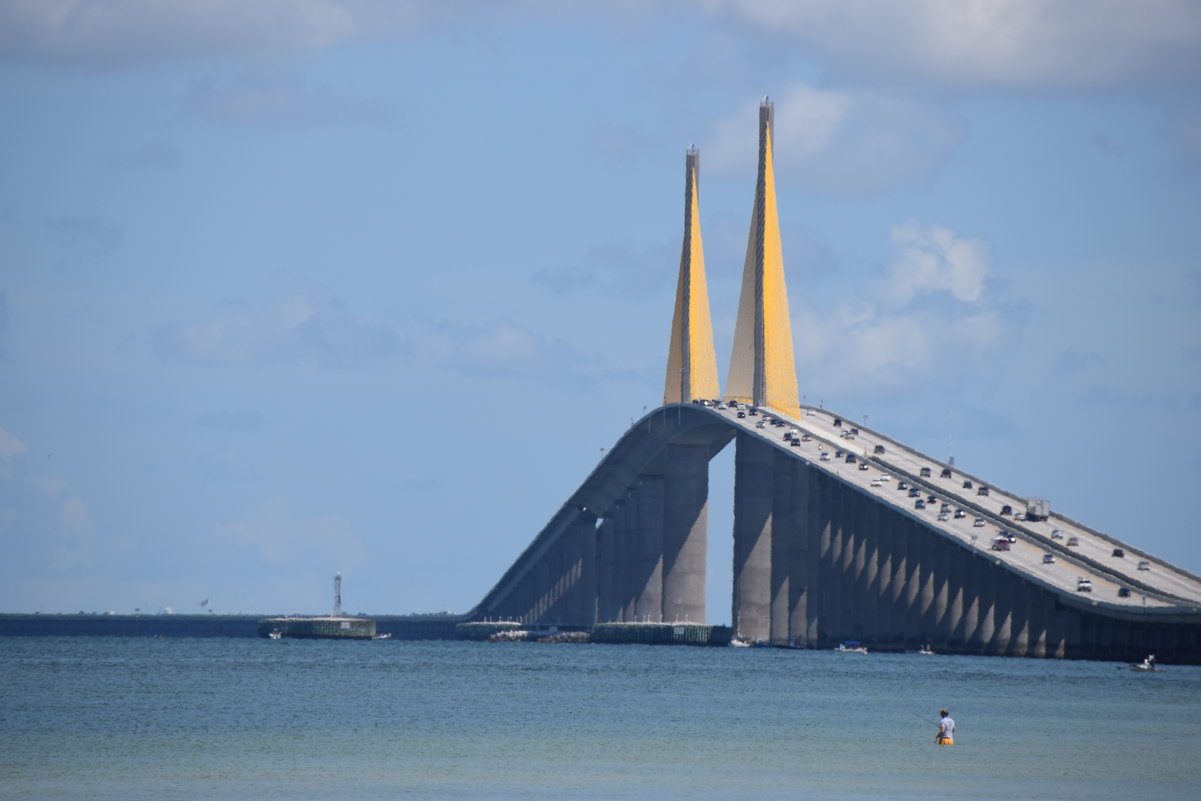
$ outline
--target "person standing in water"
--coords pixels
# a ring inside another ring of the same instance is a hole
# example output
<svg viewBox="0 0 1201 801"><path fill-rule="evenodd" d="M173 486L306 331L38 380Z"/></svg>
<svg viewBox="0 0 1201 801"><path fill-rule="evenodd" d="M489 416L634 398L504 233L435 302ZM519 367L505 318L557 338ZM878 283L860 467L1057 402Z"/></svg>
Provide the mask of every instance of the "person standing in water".
<svg viewBox="0 0 1201 801"><path fill-rule="evenodd" d="M949 715L949 711L944 707L940 712L939 730L935 740L938 745L944 745L949 746L954 745L953 735L955 730L955 722Z"/></svg>

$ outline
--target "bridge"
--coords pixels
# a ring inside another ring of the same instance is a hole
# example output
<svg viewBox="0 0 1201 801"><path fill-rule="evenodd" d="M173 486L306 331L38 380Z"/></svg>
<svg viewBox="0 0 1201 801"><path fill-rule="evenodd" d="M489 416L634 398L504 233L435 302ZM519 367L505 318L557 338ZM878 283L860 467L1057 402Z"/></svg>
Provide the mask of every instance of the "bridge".
<svg viewBox="0 0 1201 801"><path fill-rule="evenodd" d="M718 387L699 221L699 152L686 153L683 244L662 406L633 424L467 617L586 628L605 622L705 622L708 462L733 440L735 449L732 627L741 641L799 648L825 648L852 639L883 650L907 650L930 644L937 652L1133 661L1153 652L1161 662L1201 663L1201 578L1049 509L1045 502L1017 496L824 409L799 404L772 169L774 109L766 98L759 115L759 165L734 341L724 395Z"/></svg>

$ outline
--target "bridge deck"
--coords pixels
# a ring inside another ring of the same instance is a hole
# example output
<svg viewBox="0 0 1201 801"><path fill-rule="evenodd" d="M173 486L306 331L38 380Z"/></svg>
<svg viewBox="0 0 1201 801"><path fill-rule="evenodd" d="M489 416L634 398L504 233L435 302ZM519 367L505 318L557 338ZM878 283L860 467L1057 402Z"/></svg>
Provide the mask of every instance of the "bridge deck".
<svg viewBox="0 0 1201 801"><path fill-rule="evenodd" d="M758 437L904 511L931 528L1002 561L1040 583L1079 597L1079 601L1136 608L1187 608L1193 612L1201 603L1201 578L1105 534L1092 530L1053 511L1045 521L1020 520L1000 514L1004 505L1011 506L1015 515L1026 510L1027 499L989 484L989 496L978 496L979 478L952 469L952 478L940 477L945 464L843 417L841 427L834 427L835 415L824 409L805 408L804 418L796 421L773 412L737 417L737 408L710 409L746 432ZM916 499L897 489L900 480L923 491L923 500L933 494L937 499L923 509L915 508ZM992 551L993 540L1001 530L1015 535L1010 551ZM812 439L794 447L784 440L784 434L795 428ZM1086 577L1092 582L1092 593L1077 592L1077 580ZM942 502L951 504L952 517L942 522L938 519ZM759 420L781 419L787 425L756 427ZM859 434L845 439L843 432L854 425ZM1125 557L1113 557L1115 547L1125 550ZM845 462L846 452L856 456L855 464ZM1043 563L1043 556L1053 553L1054 563ZM831 452L829 461L821 461L821 451ZM963 509L967 516L954 518L955 509ZM930 468L930 477L921 477L921 468ZM1127 598L1119 595L1120 587L1131 591ZM976 517L985 520L982 528L974 525ZM884 454L873 453L877 445L884 446ZM972 489L963 488L964 479L972 481ZM1073 536L1078 544L1070 547L1066 544ZM1063 539L1051 535L1057 528ZM866 461L867 470L858 469Z"/></svg>

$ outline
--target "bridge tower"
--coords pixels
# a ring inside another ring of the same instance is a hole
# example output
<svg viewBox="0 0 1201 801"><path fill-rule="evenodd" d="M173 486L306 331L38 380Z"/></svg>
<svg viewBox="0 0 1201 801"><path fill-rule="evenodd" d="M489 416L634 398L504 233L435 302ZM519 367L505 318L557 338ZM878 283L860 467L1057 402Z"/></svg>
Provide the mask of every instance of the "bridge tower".
<svg viewBox="0 0 1201 801"><path fill-rule="evenodd" d="M797 382L779 228L773 164L774 106L766 97L760 106L758 176L748 240L734 341L727 381L726 398L772 409L791 417L800 417Z"/></svg>
<svg viewBox="0 0 1201 801"><path fill-rule="evenodd" d="M717 370L704 264L703 246L699 218L699 151L691 146L686 153L685 198L683 238L676 299L671 331L663 404L686 403L698 398L719 398Z"/></svg>

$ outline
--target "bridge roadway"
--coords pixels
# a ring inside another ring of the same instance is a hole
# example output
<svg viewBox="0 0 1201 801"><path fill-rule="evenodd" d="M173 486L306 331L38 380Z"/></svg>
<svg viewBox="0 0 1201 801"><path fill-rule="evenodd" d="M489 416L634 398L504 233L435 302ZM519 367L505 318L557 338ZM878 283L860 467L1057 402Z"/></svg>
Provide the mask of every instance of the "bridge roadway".
<svg viewBox="0 0 1201 801"><path fill-rule="evenodd" d="M1054 512L1042 521L1018 520L1015 516L1026 511L1028 500L950 467L849 419L818 408L806 407L800 421L769 412L739 418L737 407L720 408L711 408L745 433L757 435L870 494L961 542L964 546L989 552L997 562L1003 561L1033 581L1075 595L1081 577L1091 580L1091 594L1079 593L1081 600L1131 607L1165 608L1201 607L1201 578L1136 548ZM992 542L1003 531L1015 536L1010 551L992 551ZM916 499L897 489L901 482L923 490L924 509L915 508ZM784 440L784 435L798 429L803 438L798 447ZM951 516L945 521L938 520L943 501L951 504ZM786 425L757 428L757 423L776 418ZM980 486L989 486L988 496L977 495ZM846 463L845 454L854 454L856 463ZM964 509L965 517L954 518L954 510ZM1124 557L1113 557L1114 548L1124 550ZM1042 560L1049 552L1055 561L1049 565ZM1011 515L1002 515L1003 506L1011 506ZM831 454L829 461L821 461L822 451ZM1130 591L1126 598L1119 595L1120 587ZM942 470L951 469L951 477L942 478ZM875 454L876 445L884 447L884 454ZM974 525L977 518L984 519L983 527ZM921 476L923 467L929 469L929 477ZM971 489L963 488L964 481L971 481ZM1073 536L1077 545L1066 545ZM1052 538L1057 529L1062 538ZM843 436L853 428L855 435Z"/></svg>
<svg viewBox="0 0 1201 801"><path fill-rule="evenodd" d="M969 571L952 582L966 591L980 581L980 629L972 643L946 641L947 647L982 653L1028 653L1005 644L1008 634L987 640L984 603L1019 609L1056 621L1059 646L1045 654L1095 658L1141 658L1144 647L1180 661L1201 660L1201 578L1053 511L1046 521L1016 520L1027 499L991 485L988 496L977 495L980 478L952 468L950 478L941 477L945 464L846 418L836 427L833 412L807 406L799 420L729 407L692 403L666 405L644 416L624 434L466 619L505 619L590 626L607 620L641 620L644 599L653 613L659 598L646 595L660 581L662 620L703 620L703 556L699 571L692 567L698 551L670 553L668 528L679 524L681 498L699 509L700 553L704 551L707 462L740 435L750 452L767 447L777 454L777 470L790 463L841 488L837 503L871 498L895 521L907 521L935 538L903 546L888 530L881 533L901 561L906 547L922 574L921 597L928 597L930 564ZM808 602L831 617L829 635L842 627L838 611L852 600L850 584L835 581ZM659 565L639 561L642 539L662 537ZM897 485L902 481L937 500L921 508ZM999 530L1011 533L1015 540L1007 552L990 549ZM978 564L993 565L1019 583L995 580L980 571ZM668 596L696 598L699 576L701 605L670 607ZM930 550L940 538L956 546L943 559ZM806 647L820 646L828 637L820 632L805 639ZM808 440L794 445L783 437L794 429ZM1092 592L1077 591L1080 578L1091 580ZM746 480L762 483L769 475L752 471ZM951 517L939 520L941 503L950 503ZM909 605L894 614L917 614L910 594ZM882 610L882 600L865 600L867 607ZM925 624L906 624L906 631L929 629ZM690 486L670 485L683 474ZM852 439L842 435L851 426L859 430ZM1012 505L1014 515L1002 515L1003 505ZM1006 603L999 592L1017 593ZM1124 550L1125 557L1113 557L1115 547ZM655 531L653 520L669 527ZM818 570L838 569L826 562Z"/></svg>

